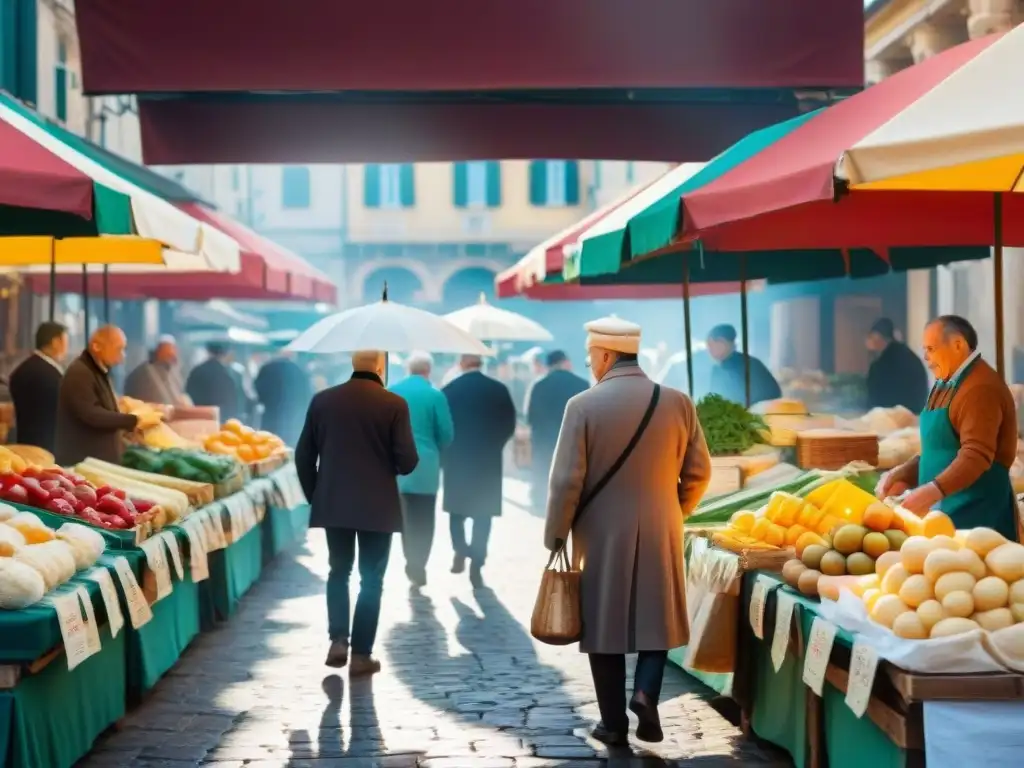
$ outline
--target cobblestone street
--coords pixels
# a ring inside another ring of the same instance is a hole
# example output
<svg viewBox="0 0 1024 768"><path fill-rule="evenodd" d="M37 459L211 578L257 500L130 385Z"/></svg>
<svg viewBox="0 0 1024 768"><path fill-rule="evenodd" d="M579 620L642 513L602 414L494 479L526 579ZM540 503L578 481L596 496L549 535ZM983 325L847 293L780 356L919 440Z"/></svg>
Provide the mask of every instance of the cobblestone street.
<svg viewBox="0 0 1024 768"><path fill-rule="evenodd" d="M81 764L85 768L212 765L221 768L374 768L513 768L627 766L789 765L747 741L707 703L708 691L671 667L666 674L662 711L667 741L656 746L634 742L633 753L610 756L585 734L597 717L586 658L574 648L553 648L533 643L527 629L542 559L541 522L510 501L493 531L490 560L484 572L489 587L474 593L466 577L449 574L451 554L444 514L440 514L427 587L419 594L409 593L398 537L392 550L377 650L385 668L371 680L352 681L322 665L327 648L324 586L327 564L322 532L312 531L305 546L271 566L229 623L198 637L180 662L116 731L107 735ZM525 485L507 480L506 493L514 501L525 500Z"/></svg>

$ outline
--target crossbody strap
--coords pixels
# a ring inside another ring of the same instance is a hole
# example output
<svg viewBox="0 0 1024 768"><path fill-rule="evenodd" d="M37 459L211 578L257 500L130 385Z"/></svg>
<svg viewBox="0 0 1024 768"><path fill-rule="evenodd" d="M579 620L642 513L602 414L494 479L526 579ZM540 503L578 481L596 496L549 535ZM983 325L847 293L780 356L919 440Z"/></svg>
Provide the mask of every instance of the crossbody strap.
<svg viewBox="0 0 1024 768"><path fill-rule="evenodd" d="M660 384L655 384L647 409L633 436L618 458L582 500L577 508L576 514L573 521L573 527L579 522L589 505L621 469L629 458L645 432L652 418L660 396Z"/></svg>

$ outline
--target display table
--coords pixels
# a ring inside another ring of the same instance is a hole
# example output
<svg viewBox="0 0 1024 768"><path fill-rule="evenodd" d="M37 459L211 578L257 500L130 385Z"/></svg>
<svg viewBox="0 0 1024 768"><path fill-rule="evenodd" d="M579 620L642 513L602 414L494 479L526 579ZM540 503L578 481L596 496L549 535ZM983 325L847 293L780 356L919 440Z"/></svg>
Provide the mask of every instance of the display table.
<svg viewBox="0 0 1024 768"><path fill-rule="evenodd" d="M268 562L298 541L304 539L309 526L310 510L310 504L302 503L290 508L281 507L271 503L267 507L263 523L263 540L264 562Z"/></svg>

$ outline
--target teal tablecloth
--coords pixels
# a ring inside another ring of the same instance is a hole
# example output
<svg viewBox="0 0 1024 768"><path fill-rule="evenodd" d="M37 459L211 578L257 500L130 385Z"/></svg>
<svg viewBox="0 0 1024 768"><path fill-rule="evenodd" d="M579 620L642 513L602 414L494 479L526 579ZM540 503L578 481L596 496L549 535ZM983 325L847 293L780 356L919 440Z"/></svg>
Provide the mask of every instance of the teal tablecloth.
<svg viewBox="0 0 1024 768"><path fill-rule="evenodd" d="M223 621L229 619L236 609L239 601L258 579L262 571L262 526L257 525L238 540L222 550L210 554L209 559L210 578L200 584L199 596L201 625L204 630L210 627L214 621Z"/></svg>
<svg viewBox="0 0 1024 768"><path fill-rule="evenodd" d="M309 526L310 505L305 503L290 509L268 505L262 524L263 530L264 563L268 562L290 547L297 541L304 539Z"/></svg>

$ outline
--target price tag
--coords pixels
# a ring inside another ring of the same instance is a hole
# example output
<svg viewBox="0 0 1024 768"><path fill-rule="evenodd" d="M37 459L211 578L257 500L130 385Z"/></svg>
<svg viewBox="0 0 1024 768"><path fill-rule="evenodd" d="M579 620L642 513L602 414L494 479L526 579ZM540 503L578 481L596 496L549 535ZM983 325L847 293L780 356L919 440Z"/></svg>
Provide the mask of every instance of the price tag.
<svg viewBox="0 0 1024 768"><path fill-rule="evenodd" d="M73 670L90 655L87 631L76 591L51 595L51 602L56 611L61 634L67 659L68 669Z"/></svg>
<svg viewBox="0 0 1024 768"><path fill-rule="evenodd" d="M866 711L870 698L879 661L879 657L874 648L858 639L855 641L852 649L847 691L845 701L856 717L861 718Z"/></svg>
<svg viewBox="0 0 1024 768"><path fill-rule="evenodd" d="M160 535L164 540L166 545L178 580L181 581L184 577L184 572L181 554L179 544L175 535L172 531L166 531Z"/></svg>
<svg viewBox="0 0 1024 768"><path fill-rule="evenodd" d="M156 602L171 594L173 588L170 570L161 536L147 540L143 543L142 548L146 556L147 566L154 576L156 584Z"/></svg>
<svg viewBox="0 0 1024 768"><path fill-rule="evenodd" d="M108 570L104 566L92 569L84 574L84 578L97 583L100 589L106 611L108 624L112 637L115 639L124 625L124 620L115 586Z"/></svg>
<svg viewBox="0 0 1024 768"><path fill-rule="evenodd" d="M776 672L780 670L786 658L789 645L792 620L796 603L793 596L780 589L777 593L776 619L771 650L771 656L774 668Z"/></svg>
<svg viewBox="0 0 1024 768"><path fill-rule="evenodd" d="M751 626L756 637L762 640L764 639L764 617L765 607L768 591L767 583L758 577L753 587L749 607L749 617Z"/></svg>
<svg viewBox="0 0 1024 768"><path fill-rule="evenodd" d="M134 574L127 560L123 557L114 557L114 567L128 606L129 620L133 628L139 629L152 619L152 611Z"/></svg>
<svg viewBox="0 0 1024 768"><path fill-rule="evenodd" d="M191 575L193 583L198 583L209 578L209 572L208 559L204 541L202 540L201 527L187 526L186 530L189 540L189 551Z"/></svg>
<svg viewBox="0 0 1024 768"><path fill-rule="evenodd" d="M84 586L79 586L76 590L77 596L85 610L85 619L87 646L90 656L94 655L101 650L101 644L98 624L90 595Z"/></svg>
<svg viewBox="0 0 1024 768"><path fill-rule="evenodd" d="M207 551L215 551L221 549L225 546L223 527L221 516L221 506L216 506L208 512L207 516L203 520L207 533L208 546Z"/></svg>
<svg viewBox="0 0 1024 768"><path fill-rule="evenodd" d="M821 696L826 672L835 638L837 629L833 624L817 616L813 622L809 638L803 673L803 681L813 690L816 695Z"/></svg>

